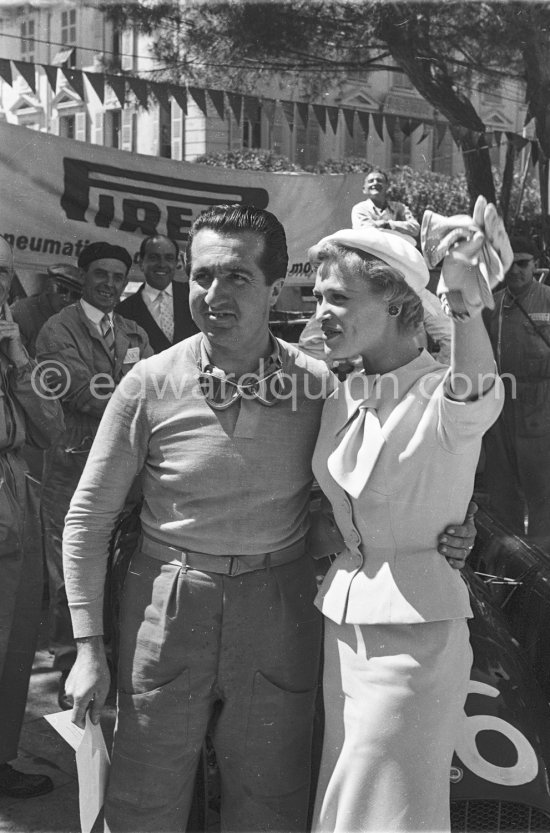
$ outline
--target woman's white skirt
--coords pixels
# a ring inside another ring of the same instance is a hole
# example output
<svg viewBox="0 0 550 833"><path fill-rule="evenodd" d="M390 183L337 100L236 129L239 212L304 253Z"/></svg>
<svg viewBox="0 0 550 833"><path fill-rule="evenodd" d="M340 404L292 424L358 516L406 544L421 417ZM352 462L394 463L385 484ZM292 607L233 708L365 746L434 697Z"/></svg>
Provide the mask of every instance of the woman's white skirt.
<svg viewBox="0 0 550 833"><path fill-rule="evenodd" d="M325 618L325 654L324 679L325 730L321 765L314 812L313 833L412 833L416 831L449 831L449 774L456 739L461 727L472 659L467 620L442 621L408 625L338 625Z"/></svg>

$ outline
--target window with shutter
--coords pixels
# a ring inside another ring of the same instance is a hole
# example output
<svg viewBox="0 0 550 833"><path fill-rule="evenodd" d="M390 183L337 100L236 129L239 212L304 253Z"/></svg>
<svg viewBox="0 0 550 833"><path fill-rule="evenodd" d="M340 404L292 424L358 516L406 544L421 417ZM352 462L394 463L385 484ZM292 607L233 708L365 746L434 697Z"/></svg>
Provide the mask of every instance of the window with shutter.
<svg viewBox="0 0 550 833"><path fill-rule="evenodd" d="M128 151L134 150L133 126L134 128L133 118L134 112L131 108L127 108L122 111L121 118L121 141L120 145L121 149Z"/></svg>
<svg viewBox="0 0 550 833"><path fill-rule="evenodd" d="M75 138L79 141L87 141L87 116L86 112L82 112L75 115Z"/></svg>
<svg viewBox="0 0 550 833"><path fill-rule="evenodd" d="M93 142L94 144L103 145L105 142L104 117L104 112L97 112L94 117L94 133Z"/></svg>
<svg viewBox="0 0 550 833"><path fill-rule="evenodd" d="M171 133L172 159L183 160L183 128L184 124L183 119L183 112L181 108L176 102L172 100L171 105Z"/></svg>

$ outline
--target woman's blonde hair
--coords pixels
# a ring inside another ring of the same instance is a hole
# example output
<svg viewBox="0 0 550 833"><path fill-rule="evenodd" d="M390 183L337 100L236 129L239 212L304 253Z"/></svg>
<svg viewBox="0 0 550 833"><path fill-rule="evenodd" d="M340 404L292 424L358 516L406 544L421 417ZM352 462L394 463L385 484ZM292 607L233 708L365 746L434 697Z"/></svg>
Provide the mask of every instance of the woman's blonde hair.
<svg viewBox="0 0 550 833"><path fill-rule="evenodd" d="M360 250L328 241L326 243L315 245L309 249L308 256L313 267L318 268L329 262L335 262L344 275L348 274L358 276L368 282L373 293L382 297L389 306L394 305L401 308L397 320L403 330L415 330L423 323L423 308L421 300L417 294L408 284L403 274L377 257Z"/></svg>

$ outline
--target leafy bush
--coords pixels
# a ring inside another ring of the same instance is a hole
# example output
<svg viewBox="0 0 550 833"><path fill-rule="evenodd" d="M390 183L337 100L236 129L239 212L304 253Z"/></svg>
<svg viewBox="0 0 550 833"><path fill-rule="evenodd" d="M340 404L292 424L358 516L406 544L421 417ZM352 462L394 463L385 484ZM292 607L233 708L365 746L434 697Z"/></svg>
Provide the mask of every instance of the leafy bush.
<svg viewBox="0 0 550 833"><path fill-rule="evenodd" d="M244 149L224 152L210 152L196 158L195 162L206 165L223 167L227 169L239 169L272 171L286 171L293 172L303 170L300 165L292 163L288 158L276 154L271 151L265 150Z"/></svg>
<svg viewBox="0 0 550 833"><path fill-rule="evenodd" d="M417 171L408 166L394 168L389 172L390 180L389 198L404 202L409 206L414 216L421 218L425 210L429 209L445 215L468 213L470 203L466 179L462 174L453 176L427 171ZM366 173L374 167L363 158L349 158L342 160L328 159L306 168L268 150L248 149L215 153L211 152L197 158L196 163L233 169L275 171L305 172L324 174ZM540 234L540 217L541 207L538 183L534 177L525 183L520 211L513 230L517 233ZM521 175L518 170L514 176L511 199L512 218L521 187ZM500 173L495 170L494 175L497 194L500 189Z"/></svg>

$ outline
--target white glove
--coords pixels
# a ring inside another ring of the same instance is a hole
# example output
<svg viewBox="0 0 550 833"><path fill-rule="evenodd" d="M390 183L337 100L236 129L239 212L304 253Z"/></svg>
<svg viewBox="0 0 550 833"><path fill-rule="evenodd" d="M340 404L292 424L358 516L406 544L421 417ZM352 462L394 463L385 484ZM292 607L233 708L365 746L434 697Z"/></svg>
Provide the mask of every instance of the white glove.
<svg viewBox="0 0 550 833"><path fill-rule="evenodd" d="M433 268L444 257L437 293L440 297L444 311L457 320L472 318L481 313L484 307L494 308L494 302L491 289L503 280L513 261L513 254L504 225L494 205L480 195L476 200L472 219L467 215L458 215L448 218L439 217L431 212L426 212L423 222L422 242L424 254L429 267Z"/></svg>

